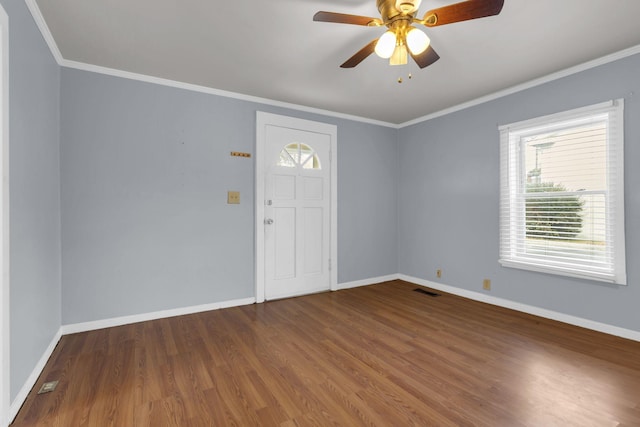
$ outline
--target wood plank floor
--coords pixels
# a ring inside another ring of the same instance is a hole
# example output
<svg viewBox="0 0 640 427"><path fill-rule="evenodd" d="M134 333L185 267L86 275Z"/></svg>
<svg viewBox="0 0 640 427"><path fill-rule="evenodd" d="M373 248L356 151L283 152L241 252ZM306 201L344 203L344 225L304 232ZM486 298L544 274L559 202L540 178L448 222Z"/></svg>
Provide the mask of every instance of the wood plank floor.
<svg viewBox="0 0 640 427"><path fill-rule="evenodd" d="M12 426L22 426L460 426L640 426L640 347L639 343L444 294L436 298L412 291L417 287L399 280L377 285L140 323L63 337ZM60 380L55 392L36 396L35 392L44 381Z"/></svg>

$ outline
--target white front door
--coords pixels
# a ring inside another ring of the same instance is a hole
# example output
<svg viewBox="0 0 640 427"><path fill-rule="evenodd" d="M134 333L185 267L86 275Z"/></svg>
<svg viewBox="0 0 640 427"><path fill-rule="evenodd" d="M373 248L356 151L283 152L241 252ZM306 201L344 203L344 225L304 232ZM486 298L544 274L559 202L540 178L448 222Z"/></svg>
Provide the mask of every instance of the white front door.
<svg viewBox="0 0 640 427"><path fill-rule="evenodd" d="M257 185L261 188L262 197L256 201L262 208L262 214L258 214L257 220L263 222L257 228L257 233L263 233L262 272L258 267L258 275L263 275L263 296L268 300L324 291L332 288L331 262L332 254L332 162L331 153L335 130L333 134L304 126L308 122L287 118L293 121L293 125L271 121L259 124L261 130L258 142L262 148L256 161L262 164L263 178Z"/></svg>

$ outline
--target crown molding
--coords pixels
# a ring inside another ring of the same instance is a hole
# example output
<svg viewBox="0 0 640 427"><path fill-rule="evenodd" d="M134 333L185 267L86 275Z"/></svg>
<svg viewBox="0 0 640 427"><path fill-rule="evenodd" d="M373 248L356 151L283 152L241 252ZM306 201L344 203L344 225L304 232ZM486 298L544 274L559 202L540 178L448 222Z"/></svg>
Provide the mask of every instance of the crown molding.
<svg viewBox="0 0 640 427"><path fill-rule="evenodd" d="M447 108L403 123L398 125L398 128L403 128L427 121L494 100L547 83L603 65L640 53L640 45L637 45L575 66L564 69L530 81L510 87L476 99Z"/></svg>
<svg viewBox="0 0 640 427"><path fill-rule="evenodd" d="M398 124L296 104L279 101L202 86L161 78L79 62L64 59L47 25L35 0L25 0L28 7L38 27L58 64L62 67L70 68L134 80L192 91L294 110L387 127L397 129L401 129L494 100L531 88L640 53L640 45L635 46L574 66L475 99L402 123Z"/></svg>
<svg viewBox="0 0 640 427"><path fill-rule="evenodd" d="M34 20L58 65L61 65L63 58L61 53L59 49L39 8L35 0L24 0Z"/></svg>
<svg viewBox="0 0 640 427"><path fill-rule="evenodd" d="M371 124L385 127L398 128L397 124L381 121L359 116L346 114L297 104L285 102L238 93L167 79L90 64L68 60L63 57L47 24L35 0L24 0L46 43L59 66L113 76L192 91L235 99L315 114Z"/></svg>
<svg viewBox="0 0 640 427"><path fill-rule="evenodd" d="M131 72L90 64L63 59L59 63L62 67L97 73L112 76L170 87L196 92L241 100L266 105L326 116L371 124L385 127L398 128L397 124L372 119L359 116L352 115L296 104L290 103L233 92L168 79Z"/></svg>

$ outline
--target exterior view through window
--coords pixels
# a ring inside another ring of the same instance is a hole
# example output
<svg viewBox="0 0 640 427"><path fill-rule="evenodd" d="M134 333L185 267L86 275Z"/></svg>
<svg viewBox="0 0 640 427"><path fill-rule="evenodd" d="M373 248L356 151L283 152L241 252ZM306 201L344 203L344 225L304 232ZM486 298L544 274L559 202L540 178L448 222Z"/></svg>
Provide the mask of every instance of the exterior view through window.
<svg viewBox="0 0 640 427"><path fill-rule="evenodd" d="M295 168L294 167L300 166L304 169L321 169L320 161L314 149L306 144L292 143L285 146L280 153L278 162L278 166Z"/></svg>
<svg viewBox="0 0 640 427"><path fill-rule="evenodd" d="M502 265L589 278L621 284L625 284L622 161L622 100L501 127L501 261Z"/></svg>

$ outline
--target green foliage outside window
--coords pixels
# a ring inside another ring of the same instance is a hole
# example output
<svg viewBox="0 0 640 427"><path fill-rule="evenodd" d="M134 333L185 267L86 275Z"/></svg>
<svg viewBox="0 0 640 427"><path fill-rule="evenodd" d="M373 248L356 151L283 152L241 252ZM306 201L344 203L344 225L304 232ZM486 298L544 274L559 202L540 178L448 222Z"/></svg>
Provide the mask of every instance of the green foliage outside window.
<svg viewBox="0 0 640 427"><path fill-rule="evenodd" d="M537 198L527 198L526 205L526 235L530 238L549 238L565 240L572 240L581 232L583 219L582 214L584 202L579 196L571 195L560 195L556 197L549 196ZM566 190L562 185L551 183L528 183L527 188L527 193L544 192L565 192Z"/></svg>

